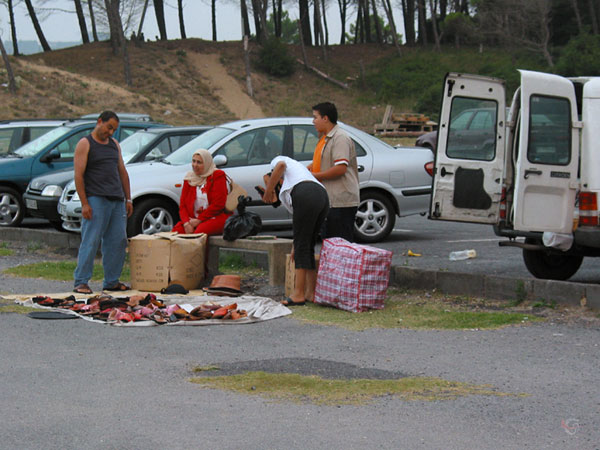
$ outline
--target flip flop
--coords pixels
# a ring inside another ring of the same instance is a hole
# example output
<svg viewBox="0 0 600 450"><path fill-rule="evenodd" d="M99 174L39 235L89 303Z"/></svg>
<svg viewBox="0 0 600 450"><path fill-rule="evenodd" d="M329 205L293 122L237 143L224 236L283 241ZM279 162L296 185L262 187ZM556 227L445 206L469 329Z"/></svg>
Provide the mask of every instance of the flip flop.
<svg viewBox="0 0 600 450"><path fill-rule="evenodd" d="M86 284L80 284L74 288L73 292L81 294L92 294L93 292L90 287Z"/></svg>
<svg viewBox="0 0 600 450"><path fill-rule="evenodd" d="M108 291L127 291L131 289L131 288L121 282L118 282L115 286L108 288L107 287L103 288L103 290Z"/></svg>
<svg viewBox="0 0 600 450"><path fill-rule="evenodd" d="M300 306L305 305L306 301L305 300L301 302L294 302L290 297L286 297L286 299L280 302L283 305L287 307L292 306Z"/></svg>

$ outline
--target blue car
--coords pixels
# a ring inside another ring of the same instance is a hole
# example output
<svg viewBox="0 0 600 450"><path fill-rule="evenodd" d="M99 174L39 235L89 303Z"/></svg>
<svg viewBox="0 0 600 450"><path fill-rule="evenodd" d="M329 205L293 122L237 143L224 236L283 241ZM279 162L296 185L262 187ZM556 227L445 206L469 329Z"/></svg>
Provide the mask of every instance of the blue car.
<svg viewBox="0 0 600 450"><path fill-rule="evenodd" d="M75 148L81 138L91 133L97 122L96 120L74 120L64 122L62 126L57 127L36 139L22 146L16 150L0 156L0 227L10 227L20 225L25 215L26 210L22 197L31 179L42 174L72 167ZM141 129L165 125L143 121L130 121L122 119L119 127L112 136L117 140L121 140Z"/></svg>

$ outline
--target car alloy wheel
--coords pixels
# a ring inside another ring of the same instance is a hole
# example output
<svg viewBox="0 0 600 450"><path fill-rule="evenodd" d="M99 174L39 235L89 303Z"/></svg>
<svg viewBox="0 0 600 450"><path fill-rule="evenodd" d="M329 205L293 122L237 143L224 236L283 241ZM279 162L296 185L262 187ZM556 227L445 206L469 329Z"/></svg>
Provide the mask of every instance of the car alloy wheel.
<svg viewBox="0 0 600 450"><path fill-rule="evenodd" d="M175 223L177 216L177 212L167 204L159 199L146 199L134 205L134 211L128 222L128 235L133 236L139 234L153 234L161 232L171 231Z"/></svg>
<svg viewBox="0 0 600 450"><path fill-rule="evenodd" d="M23 220L24 206L21 196L16 190L8 187L0 187L0 226L9 227L19 226Z"/></svg>
<svg viewBox="0 0 600 450"><path fill-rule="evenodd" d="M395 212L390 202L383 194L372 191L361 193L361 200L357 212L355 222L355 236L359 242L373 243L380 241L389 235L393 228L395 223Z"/></svg>

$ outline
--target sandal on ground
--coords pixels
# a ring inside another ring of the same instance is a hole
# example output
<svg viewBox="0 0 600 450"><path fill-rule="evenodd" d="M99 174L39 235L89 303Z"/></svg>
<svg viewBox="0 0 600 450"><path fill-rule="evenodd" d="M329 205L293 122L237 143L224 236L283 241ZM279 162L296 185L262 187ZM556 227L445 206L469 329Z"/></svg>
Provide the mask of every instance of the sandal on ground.
<svg viewBox="0 0 600 450"><path fill-rule="evenodd" d="M131 289L130 287L121 282L118 282L115 286L108 288L105 287L103 290L108 291L127 291Z"/></svg>
<svg viewBox="0 0 600 450"><path fill-rule="evenodd" d="M286 297L286 299L280 302L283 305L287 307L292 306L300 306L305 305L306 301L298 302L294 302L290 297Z"/></svg>
<svg viewBox="0 0 600 450"><path fill-rule="evenodd" d="M86 284L80 284L74 288L73 292L81 294L92 294L93 292L90 287Z"/></svg>

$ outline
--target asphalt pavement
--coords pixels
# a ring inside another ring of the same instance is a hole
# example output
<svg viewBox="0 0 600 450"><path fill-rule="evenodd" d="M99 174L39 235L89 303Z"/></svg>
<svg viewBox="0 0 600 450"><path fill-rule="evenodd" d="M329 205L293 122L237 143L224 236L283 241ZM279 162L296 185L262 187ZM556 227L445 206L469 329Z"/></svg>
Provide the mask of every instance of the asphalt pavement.
<svg viewBox="0 0 600 450"><path fill-rule="evenodd" d="M21 314L0 314L0 415L0 448L13 449L285 449L416 449L600 449L600 389L597 373L600 362L600 327L586 321L533 323L486 331L371 329L359 332L300 322L293 315L257 324L233 326L123 328L77 320L35 320ZM366 405L324 406L306 402L274 401L259 396L211 389L189 381L195 367L216 366L229 373L244 370L287 371L333 378L423 376L490 386L498 395L478 395L435 401L407 401L387 394ZM40 280L27 280L23 288L33 289ZM22 258L24 263L35 258L33 254ZM4 256L1 264L15 264Z"/></svg>

